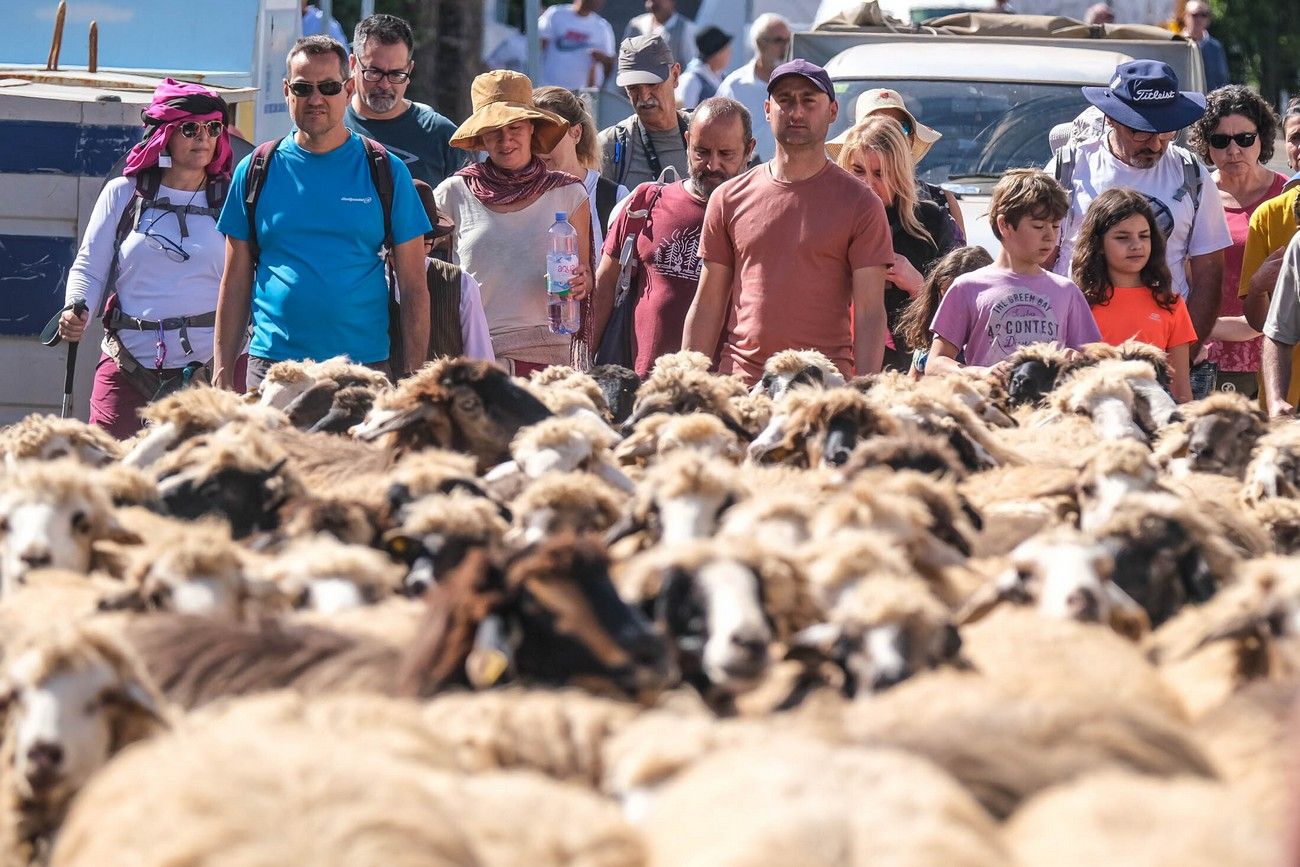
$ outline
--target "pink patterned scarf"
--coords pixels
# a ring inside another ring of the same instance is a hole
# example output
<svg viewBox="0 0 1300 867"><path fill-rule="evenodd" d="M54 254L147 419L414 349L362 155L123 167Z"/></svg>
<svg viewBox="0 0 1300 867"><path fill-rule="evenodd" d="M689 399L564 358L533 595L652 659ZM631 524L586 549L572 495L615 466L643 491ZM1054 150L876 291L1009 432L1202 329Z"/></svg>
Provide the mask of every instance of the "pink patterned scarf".
<svg viewBox="0 0 1300 867"><path fill-rule="evenodd" d="M564 172L548 170L540 158L534 156L531 162L521 170L513 172L502 169L489 160L471 165L454 173L465 178L468 188L481 203L488 206L504 206L535 198L553 189L582 182L577 178Z"/></svg>
<svg viewBox="0 0 1300 867"><path fill-rule="evenodd" d="M129 152L123 174L129 176L158 165L158 157L164 153L171 138L181 124L188 121L227 120L227 104L217 93L200 85L180 82L166 77L155 90L151 104L141 112L145 125L153 128L146 138ZM219 137L213 159L205 168L207 175L230 175L233 163L233 152L230 145L228 131L224 129Z"/></svg>

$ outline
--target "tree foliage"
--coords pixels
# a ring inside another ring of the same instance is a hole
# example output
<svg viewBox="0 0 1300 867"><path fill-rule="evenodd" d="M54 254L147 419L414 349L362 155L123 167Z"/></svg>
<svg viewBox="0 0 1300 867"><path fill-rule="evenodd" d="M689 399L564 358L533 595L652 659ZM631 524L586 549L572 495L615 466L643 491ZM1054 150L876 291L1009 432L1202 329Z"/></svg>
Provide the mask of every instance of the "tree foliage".
<svg viewBox="0 0 1300 867"><path fill-rule="evenodd" d="M1295 0L1212 0L1213 18L1210 32L1223 43L1228 55L1232 80L1255 85L1263 96L1277 103L1283 90L1293 95L1300 91L1300 4Z"/></svg>

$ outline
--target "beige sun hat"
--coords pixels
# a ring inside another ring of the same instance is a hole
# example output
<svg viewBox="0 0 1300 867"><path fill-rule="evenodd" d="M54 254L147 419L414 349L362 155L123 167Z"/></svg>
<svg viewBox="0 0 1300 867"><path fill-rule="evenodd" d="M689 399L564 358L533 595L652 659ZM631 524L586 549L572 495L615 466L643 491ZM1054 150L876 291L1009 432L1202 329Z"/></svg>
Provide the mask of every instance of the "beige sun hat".
<svg viewBox="0 0 1300 867"><path fill-rule="evenodd" d="M532 147L534 154L549 154L560 141L569 128L568 122L558 115L535 106L532 97L533 86L527 75L507 70L497 70L478 75L473 81L471 91L473 112L457 129L450 141L452 146L468 150L481 149L479 139L482 134L503 127L520 120L531 120L534 124Z"/></svg>
<svg viewBox="0 0 1300 867"><path fill-rule="evenodd" d="M887 109L897 109L905 115L910 123L912 129L907 134L912 150L913 162L918 163L942 136L938 131L920 123L906 107L900 94L892 89L873 88L859 95L855 104L854 126L855 126L876 112ZM847 138L849 129L829 141L826 146L832 157L837 158Z"/></svg>

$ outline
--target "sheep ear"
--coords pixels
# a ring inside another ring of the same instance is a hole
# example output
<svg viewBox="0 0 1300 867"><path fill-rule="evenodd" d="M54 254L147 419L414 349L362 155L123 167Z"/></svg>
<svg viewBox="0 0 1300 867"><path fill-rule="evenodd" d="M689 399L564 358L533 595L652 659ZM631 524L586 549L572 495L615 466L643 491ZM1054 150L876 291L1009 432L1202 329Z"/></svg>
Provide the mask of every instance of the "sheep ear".
<svg viewBox="0 0 1300 867"><path fill-rule="evenodd" d="M997 583L991 582L978 589L971 594L953 616L953 623L958 627L977 622L985 617L1007 598L1007 592Z"/></svg>
<svg viewBox="0 0 1300 867"><path fill-rule="evenodd" d="M102 612L117 611L145 611L145 602L138 588L102 598L97 605L97 610Z"/></svg>
<svg viewBox="0 0 1300 867"><path fill-rule="evenodd" d="M628 513L622 517L606 531L605 541L607 546L615 543L636 533L646 531L647 523L634 514Z"/></svg>
<svg viewBox="0 0 1300 867"><path fill-rule="evenodd" d="M1117 633L1134 641L1140 641L1150 630L1150 620L1146 611L1121 588L1111 582L1107 583L1106 592L1112 604L1109 625Z"/></svg>
<svg viewBox="0 0 1300 867"><path fill-rule="evenodd" d="M825 662L838 662L835 652L836 646L844 636L842 627L838 624L827 622L807 627L794 634L791 638L786 653L785 659L813 665Z"/></svg>
<svg viewBox="0 0 1300 867"><path fill-rule="evenodd" d="M1252 637L1257 638L1274 634L1271 623L1275 618L1273 610L1263 612L1255 612L1230 619L1217 629L1210 632L1201 639L1191 651L1193 653L1212 643L1226 640L1237 641Z"/></svg>

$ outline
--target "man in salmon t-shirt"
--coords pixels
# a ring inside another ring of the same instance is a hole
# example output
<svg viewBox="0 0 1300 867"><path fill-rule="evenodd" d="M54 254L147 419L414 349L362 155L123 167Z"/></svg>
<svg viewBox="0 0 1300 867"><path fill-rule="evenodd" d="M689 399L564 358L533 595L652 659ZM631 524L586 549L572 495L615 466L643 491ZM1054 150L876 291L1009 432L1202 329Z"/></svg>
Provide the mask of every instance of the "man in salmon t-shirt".
<svg viewBox="0 0 1300 867"><path fill-rule="evenodd" d="M869 187L831 162L825 152L826 134L839 113L830 78L823 69L800 58L779 66L770 77L765 110L777 144L775 158L722 185L708 201L700 248L703 265L699 285L686 320L682 347L714 356L719 373L741 373L749 383L758 379L768 358L781 350L811 348L825 353L846 376L880 370L885 336L884 286L886 266L894 259L885 208Z"/></svg>

